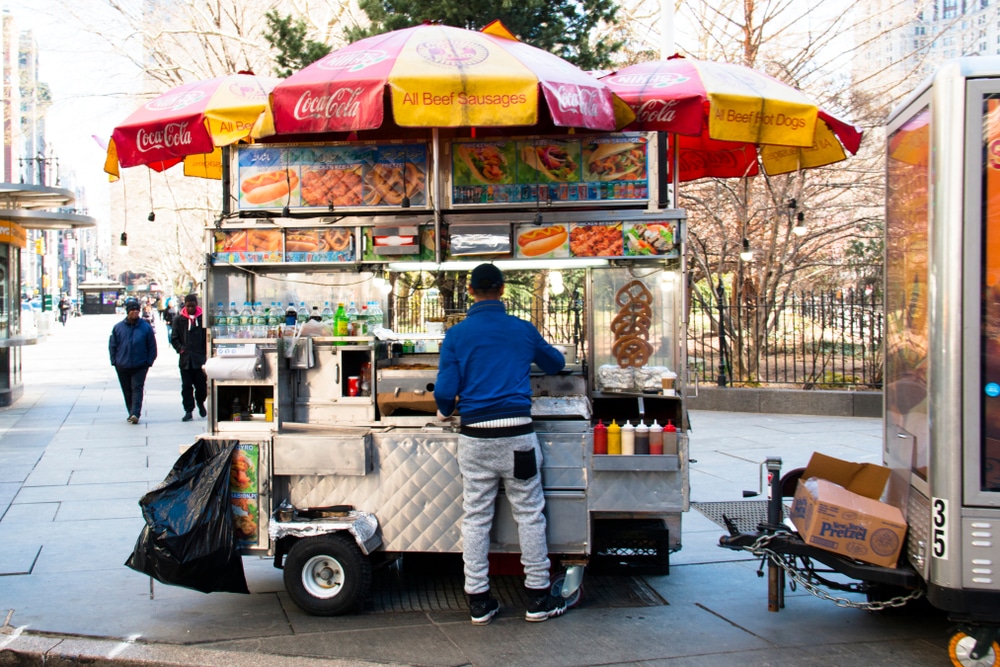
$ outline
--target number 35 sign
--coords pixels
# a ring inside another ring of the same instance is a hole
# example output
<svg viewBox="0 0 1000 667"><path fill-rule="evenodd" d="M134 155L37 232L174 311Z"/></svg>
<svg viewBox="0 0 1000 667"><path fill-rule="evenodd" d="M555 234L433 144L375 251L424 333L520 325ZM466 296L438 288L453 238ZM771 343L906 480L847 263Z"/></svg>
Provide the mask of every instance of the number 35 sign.
<svg viewBox="0 0 1000 667"><path fill-rule="evenodd" d="M942 560L948 560L949 556L947 539L948 501L942 498L932 498L932 553L935 558Z"/></svg>

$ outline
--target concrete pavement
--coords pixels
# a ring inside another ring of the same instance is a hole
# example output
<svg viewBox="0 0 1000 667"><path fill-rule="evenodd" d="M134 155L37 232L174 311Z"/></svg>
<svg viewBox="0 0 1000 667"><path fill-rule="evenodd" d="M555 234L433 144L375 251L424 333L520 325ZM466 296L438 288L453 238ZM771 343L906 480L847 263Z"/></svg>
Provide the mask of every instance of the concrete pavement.
<svg viewBox="0 0 1000 667"><path fill-rule="evenodd" d="M55 329L44 343L24 349L25 396L0 413L0 664L329 665L511 666L648 665L699 667L730 665L946 665L951 626L940 613L924 608L908 614L875 614L838 607L799 590L787 593L784 611L768 613L766 579L757 578L758 560L715 546L723 530L694 509L684 516L683 549L672 556L670 576L621 577L621 587L634 579L649 592L643 604L619 605L588 601L585 590L583 604L562 617L542 624L525 624L518 609L505 608L490 627L473 627L464 608L400 611L379 609L339 618L308 617L285 594L281 576L268 559L245 558L250 595L204 594L160 584L123 566L143 525L137 499L166 475L182 444L190 444L204 428L204 419L182 424L176 355L168 348L164 326L158 323L159 358L148 376L142 422L130 426L107 350L107 338L117 316L84 316ZM879 419L693 411L691 498L695 503L741 500L742 489L757 489L759 464L768 455L781 455L786 470L806 463L813 450L856 461L880 461L881 431Z"/></svg>

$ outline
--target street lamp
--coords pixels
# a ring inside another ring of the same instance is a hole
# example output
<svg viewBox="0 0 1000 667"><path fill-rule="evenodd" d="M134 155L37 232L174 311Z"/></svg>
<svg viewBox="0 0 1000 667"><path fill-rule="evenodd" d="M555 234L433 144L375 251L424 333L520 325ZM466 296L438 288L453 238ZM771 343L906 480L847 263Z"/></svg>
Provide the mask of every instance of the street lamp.
<svg viewBox="0 0 1000 667"><path fill-rule="evenodd" d="M745 262L750 262L753 258L753 253L750 247L748 238L743 238L742 245L742 250L739 255L741 260Z"/></svg>

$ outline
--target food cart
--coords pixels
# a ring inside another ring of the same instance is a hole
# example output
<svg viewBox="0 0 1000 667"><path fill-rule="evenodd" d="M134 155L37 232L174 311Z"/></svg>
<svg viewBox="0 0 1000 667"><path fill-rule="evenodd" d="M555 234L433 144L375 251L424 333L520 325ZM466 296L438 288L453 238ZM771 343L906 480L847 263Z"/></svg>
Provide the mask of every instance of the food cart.
<svg viewBox="0 0 1000 667"><path fill-rule="evenodd" d="M611 133L481 137L434 132L433 139L234 145L224 162L224 189L232 206L207 233L206 311L212 314L209 363L209 437L239 440L233 463L232 496L237 536L244 553L274 556L292 600L309 613L331 615L351 611L368 590L373 565L410 553L461 553L462 482L457 461L457 421L438 422L432 396L440 347L449 326L462 317L467 274L482 261L494 261L508 274L508 293L542 291L547 275L573 270L583 286L575 329L549 330L544 306L527 314L550 343L564 347L568 364L558 376L532 372L533 416L544 459L542 467L550 553L567 575L554 578L554 586L575 602L585 565L598 556L626 563L643 557L666 573L670 553L681 547L681 517L689 501L687 417L685 410L684 211L657 207L656 134ZM663 454L612 455L594 453L594 425L651 426L667 428ZM397 298L385 287L418 273L454 285L454 307L431 314ZM498 554L519 552L516 525L501 491L490 549ZM352 303L361 316L338 329L329 312ZM303 306L315 321L298 322Z"/></svg>

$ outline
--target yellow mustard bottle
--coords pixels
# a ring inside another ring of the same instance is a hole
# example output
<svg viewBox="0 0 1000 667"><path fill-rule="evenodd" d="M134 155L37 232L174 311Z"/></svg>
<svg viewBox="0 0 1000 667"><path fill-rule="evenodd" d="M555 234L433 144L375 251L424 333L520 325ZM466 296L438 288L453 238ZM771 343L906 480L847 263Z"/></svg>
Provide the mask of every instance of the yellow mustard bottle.
<svg viewBox="0 0 1000 667"><path fill-rule="evenodd" d="M621 455L622 453L621 428L614 419L609 427L607 427L607 455Z"/></svg>

